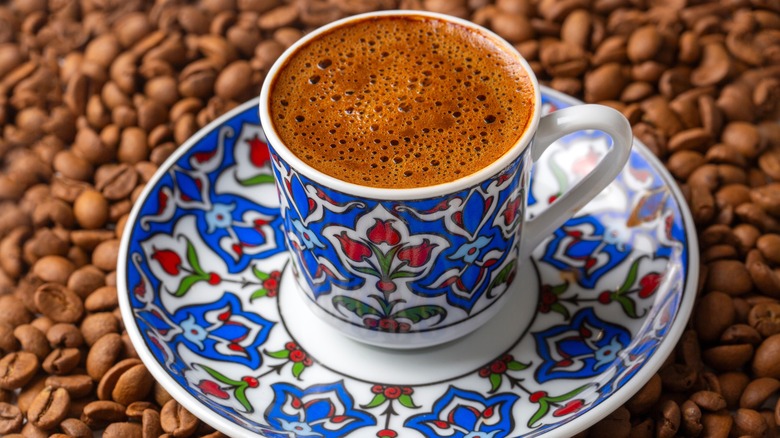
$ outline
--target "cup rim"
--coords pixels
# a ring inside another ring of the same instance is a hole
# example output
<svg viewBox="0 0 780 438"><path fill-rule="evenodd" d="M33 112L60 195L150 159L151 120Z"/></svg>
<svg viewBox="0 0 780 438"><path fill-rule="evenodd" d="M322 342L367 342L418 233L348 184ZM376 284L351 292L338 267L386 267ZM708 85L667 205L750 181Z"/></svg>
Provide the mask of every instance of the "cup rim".
<svg viewBox="0 0 780 438"><path fill-rule="evenodd" d="M514 46L489 29L461 18L439 13L413 10L386 10L359 14L343 18L325 25L305 35L284 51L277 59L267 73L261 88L258 109L261 122L268 144L284 161L307 177L334 190L359 197L382 200L409 200L430 198L458 192L481 184L513 164L529 146L540 122L541 100L541 90L535 74L526 60ZM295 155L280 138L270 117L270 89L274 79L283 65L298 49L324 33L348 23L384 16L416 16L441 20L464 26L482 33L515 57L526 72L533 86L533 99L534 103L530 120L524 132L510 148L500 157L478 171L451 181L428 186L408 188L387 188L356 184L333 177L311 166Z"/></svg>

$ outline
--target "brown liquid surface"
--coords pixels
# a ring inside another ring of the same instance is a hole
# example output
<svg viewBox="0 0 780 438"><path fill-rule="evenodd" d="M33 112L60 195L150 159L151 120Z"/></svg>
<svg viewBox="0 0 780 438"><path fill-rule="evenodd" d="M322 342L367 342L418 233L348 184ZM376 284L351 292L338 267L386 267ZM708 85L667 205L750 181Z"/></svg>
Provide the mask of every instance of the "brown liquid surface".
<svg viewBox="0 0 780 438"><path fill-rule="evenodd" d="M309 165L333 177L360 185L384 188L410 188L435 185L455 180L480 170L496 160L512 147L525 130L533 114L533 85L527 73L514 55L507 52L490 37L460 25L424 17L395 17L368 19L350 23L322 35L300 48L282 67L271 89L271 116L278 134L292 152Z"/></svg>

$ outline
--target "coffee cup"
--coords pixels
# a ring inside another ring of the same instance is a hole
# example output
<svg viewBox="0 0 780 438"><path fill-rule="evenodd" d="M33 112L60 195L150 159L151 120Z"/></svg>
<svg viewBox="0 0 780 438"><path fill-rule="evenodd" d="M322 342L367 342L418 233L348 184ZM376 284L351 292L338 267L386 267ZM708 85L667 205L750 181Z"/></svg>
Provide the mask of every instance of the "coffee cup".
<svg viewBox="0 0 780 438"><path fill-rule="evenodd" d="M509 294L537 294L537 290L525 290L517 266L529 262L529 252L616 178L628 158L632 142L631 126L619 112L605 106L583 105L563 109L541 117L541 89L530 66L510 44L478 25L446 15L416 11L385 11L347 17L311 32L286 50L268 72L260 96L259 112L269 145L280 202L285 238L291 257L290 267L300 292L315 315L358 341L390 348L421 348L449 342L473 332L496 315ZM601 130L612 138L612 147L589 174L534 219L525 219L530 167L554 140L579 130Z"/></svg>

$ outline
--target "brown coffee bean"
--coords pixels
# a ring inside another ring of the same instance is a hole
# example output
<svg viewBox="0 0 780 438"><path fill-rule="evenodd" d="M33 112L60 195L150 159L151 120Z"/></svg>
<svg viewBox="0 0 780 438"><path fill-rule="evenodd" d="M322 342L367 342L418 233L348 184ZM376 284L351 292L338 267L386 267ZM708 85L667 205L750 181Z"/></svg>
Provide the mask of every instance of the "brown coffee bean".
<svg viewBox="0 0 780 438"><path fill-rule="evenodd" d="M117 422L126 420L126 416L124 410L124 406L112 401L105 401L102 400L90 402L84 407L81 419L86 425L92 428L98 428L109 423Z"/></svg>
<svg viewBox="0 0 780 438"><path fill-rule="evenodd" d="M89 351L86 361L86 366L87 372L95 381L99 381L108 370L115 364L121 353L123 346L120 335L116 333L108 333L98 339Z"/></svg>
<svg viewBox="0 0 780 438"><path fill-rule="evenodd" d="M776 379L780 379L780 361L776 360L780 351L780 334L775 334L765 339L756 350L752 365L753 373L758 377L771 377Z"/></svg>
<svg viewBox="0 0 780 438"><path fill-rule="evenodd" d="M768 377L763 377L751 381L745 388L741 396L738 407L750 409L758 409L771 397L780 389L780 382L776 379Z"/></svg>
<svg viewBox="0 0 780 438"><path fill-rule="evenodd" d="M197 428L199 424L199 420L177 402L174 400L169 400L162 408L160 415L160 419L162 428L165 432L170 434L174 437L185 437L191 435Z"/></svg>
<svg viewBox="0 0 780 438"><path fill-rule="evenodd" d="M67 374L74 370L77 367L81 360L81 351L76 348L67 348L63 349L57 348L50 353L44 360L42 364L42 367L47 373L55 375L62 375Z"/></svg>
<svg viewBox="0 0 780 438"><path fill-rule="evenodd" d="M143 438L154 437L158 437L163 434L163 430L161 424L160 413L153 409L147 409L143 411L141 422L142 420Z"/></svg>
<svg viewBox="0 0 780 438"><path fill-rule="evenodd" d="M628 57L632 62L636 63L649 60L654 58L661 47L662 43L662 38L655 25L648 25L639 28L634 31L628 39L627 52Z"/></svg>
<svg viewBox="0 0 780 438"><path fill-rule="evenodd" d="M691 72L691 83L695 86L703 86L714 85L725 79L729 74L732 68L730 59L728 53L721 43L713 42L702 45L701 61L698 67Z"/></svg>
<svg viewBox="0 0 780 438"><path fill-rule="evenodd" d="M780 303L774 303L769 302L757 304L753 307L748 315L748 323L758 331L762 336L767 337L780 332Z"/></svg>
<svg viewBox="0 0 780 438"><path fill-rule="evenodd" d="M734 415L734 423L732 433L736 436L764 436L767 431L767 424L762 415L758 412L752 409L739 408Z"/></svg>
<svg viewBox="0 0 780 438"><path fill-rule="evenodd" d="M721 335L720 340L722 343L729 344L734 344L747 343L756 346L761 342L762 338L761 334L757 330L750 326L745 324L734 324L726 329Z"/></svg>
<svg viewBox="0 0 780 438"><path fill-rule="evenodd" d="M698 391L690 396L690 400L697 404L702 409L710 411L718 411L726 408L726 401L720 394L710 391Z"/></svg>
<svg viewBox="0 0 780 438"><path fill-rule="evenodd" d="M149 150L146 132L140 128L129 126L122 131L117 156L120 162L130 164L134 164L148 159L149 155Z"/></svg>
<svg viewBox="0 0 780 438"><path fill-rule="evenodd" d="M115 334L119 333L119 322L115 316L109 312L101 312L88 315L81 324L81 332L86 343L86 344L91 346L97 342L102 337L107 334L111 333Z"/></svg>
<svg viewBox="0 0 780 438"><path fill-rule="evenodd" d="M126 409L126 414L129 419L140 420L142 419L143 413L147 409L159 412L159 407L155 403L148 401L137 401L128 405Z"/></svg>
<svg viewBox="0 0 780 438"><path fill-rule="evenodd" d="M739 121L734 121L727 124L723 129L721 136L723 142L732 147L748 159L754 159L761 153L766 146L766 143L761 141L760 135L756 126L750 123Z"/></svg>
<svg viewBox="0 0 780 438"><path fill-rule="evenodd" d="M699 152L688 150L680 150L671 155L666 165L669 171L677 178L683 180L687 179L695 169L699 168L706 161L703 155Z"/></svg>
<svg viewBox="0 0 780 438"><path fill-rule="evenodd" d="M81 421L75 418L67 418L61 422L60 427L61 430L68 435L74 438L93 438L93 433L89 427Z"/></svg>
<svg viewBox="0 0 780 438"><path fill-rule="evenodd" d="M54 388L62 388L66 390L72 399L78 399L87 396L92 392L94 385L91 377L83 374L72 374L74 375L58 376L50 376L46 378L46 386L50 386Z"/></svg>
<svg viewBox="0 0 780 438"><path fill-rule="evenodd" d="M97 388L96 394L99 400L111 400L114 389L121 376L130 369L142 363L139 359L132 358L121 361L112 366L101 378Z"/></svg>
<svg viewBox="0 0 780 438"><path fill-rule="evenodd" d="M656 436L663 438L676 436L678 429L679 431L681 420L681 413L679 405L675 402L671 400L667 400L662 403L660 408L661 414L656 423Z"/></svg>
<svg viewBox="0 0 780 438"><path fill-rule="evenodd" d="M108 210L109 206L108 202L103 195L99 192L91 190L85 190L76 199L74 203L74 213L76 220L81 227L88 229L97 229L104 226L108 218Z"/></svg>
<svg viewBox="0 0 780 438"><path fill-rule="evenodd" d="M0 295L0 322L4 322L12 326L17 326L22 324L29 323L32 319L32 315L22 302L15 296L11 295Z"/></svg>
<svg viewBox="0 0 780 438"><path fill-rule="evenodd" d="M690 436L697 436L700 434L703 427L701 421L702 414L700 408L693 402L687 399L681 406L681 430L686 434Z"/></svg>
<svg viewBox="0 0 780 438"><path fill-rule="evenodd" d="M39 368L39 360L33 353L21 351L23 352L13 352L4 356L0 359L0 388L8 390L16 390L26 385L35 375Z"/></svg>
<svg viewBox="0 0 780 438"><path fill-rule="evenodd" d="M700 338L704 342L711 342L717 340L721 335L724 330L735 322L735 317L734 308L731 297L727 294L716 290L702 296L695 311L693 324Z"/></svg>
<svg viewBox="0 0 780 438"><path fill-rule="evenodd" d="M735 260L719 260L710 264L705 287L710 290L717 290L733 296L745 294L752 290L753 284L749 272L743 263Z"/></svg>
<svg viewBox="0 0 780 438"><path fill-rule="evenodd" d="M55 348L59 347L66 348L76 348L81 346L84 342L83 336L77 327L72 324L64 323L56 323L47 331L46 336L51 346Z"/></svg>
<svg viewBox="0 0 780 438"><path fill-rule="evenodd" d="M34 297L36 305L40 312L57 322L72 323L79 321L83 315L84 311L82 299L72 291L61 284L53 283L45 283L36 289Z"/></svg>
<svg viewBox="0 0 780 438"><path fill-rule="evenodd" d="M694 368L684 364L672 363L671 365L663 367L658 373L661 379L663 388L669 391L676 392L683 392L692 388L696 383L698 379L698 371Z"/></svg>
<svg viewBox="0 0 780 438"><path fill-rule="evenodd" d="M585 92L585 100L588 102L597 102L615 99L619 97L627 81L621 65L614 63L608 63L594 69L585 76L584 86Z"/></svg>
<svg viewBox="0 0 780 438"><path fill-rule="evenodd" d="M144 399L150 392L154 383L154 379L143 364L139 364L125 371L118 379L112 393L113 400L124 405L129 405L130 403Z"/></svg>
<svg viewBox="0 0 780 438"><path fill-rule="evenodd" d="M117 291L115 286L102 286L88 296L84 303L86 309L91 312L110 311L114 309L118 306L118 300Z"/></svg>
<svg viewBox="0 0 780 438"><path fill-rule="evenodd" d="M56 255L47 255L38 259L32 267L31 272L43 281L48 282L63 284L68 281L68 277L76 270L76 266L69 260L64 257Z"/></svg>
<svg viewBox="0 0 780 438"><path fill-rule="evenodd" d="M96 183L95 186L109 201L116 201L128 197L137 184L138 180L138 174L133 167L127 164L120 164L120 165L100 167L101 173L95 176ZM137 162L144 161L139 159Z"/></svg>
<svg viewBox="0 0 780 438"><path fill-rule="evenodd" d="M109 272L116 269L117 259L119 248L119 239L111 239L102 242L96 247L92 255L92 264L97 267L107 272Z"/></svg>
<svg viewBox="0 0 780 438"><path fill-rule="evenodd" d="M103 433L103 438L139 438L143 437L141 424L127 422L111 423L107 426Z"/></svg>
<svg viewBox="0 0 780 438"><path fill-rule="evenodd" d="M62 420L66 419L70 403L70 396L66 390L62 388L45 387L33 400L27 412L27 417L31 424L36 427L45 430L50 430L58 426Z"/></svg>
<svg viewBox="0 0 780 438"><path fill-rule="evenodd" d="M37 328L30 324L25 324L16 327L13 332L14 337L19 341L22 350L33 353L41 361L51 352L51 348L46 338L44 333Z"/></svg>
<svg viewBox="0 0 780 438"><path fill-rule="evenodd" d="M703 359L706 364L719 371L728 371L740 369L744 365L753 357L754 347L749 344L735 344L733 345L725 345L712 347L702 351Z"/></svg>
<svg viewBox="0 0 780 438"><path fill-rule="evenodd" d="M5 436L8 434L15 433L21 431L24 419L24 416L17 406L11 404L6 402L0 402L0 434Z"/></svg>
<svg viewBox="0 0 780 438"><path fill-rule="evenodd" d="M216 79L214 86L214 91L216 95L224 99L229 100L242 101L248 99L252 94L256 92L256 86L252 81L252 69L247 61L238 60L227 65L219 74Z"/></svg>
<svg viewBox="0 0 780 438"><path fill-rule="evenodd" d="M726 411L722 411L718 412L711 412L703 413L701 420L702 427L701 436L716 438L724 438L728 437L733 424L733 417Z"/></svg>
<svg viewBox="0 0 780 438"><path fill-rule="evenodd" d="M780 234L763 234L756 242L756 247L767 260L775 264L780 264Z"/></svg>

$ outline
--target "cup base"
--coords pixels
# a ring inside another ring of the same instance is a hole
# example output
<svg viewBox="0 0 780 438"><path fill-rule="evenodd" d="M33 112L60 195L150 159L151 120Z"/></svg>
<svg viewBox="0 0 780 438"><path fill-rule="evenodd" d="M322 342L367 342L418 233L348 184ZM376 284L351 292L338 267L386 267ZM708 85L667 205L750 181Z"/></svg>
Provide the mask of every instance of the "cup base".
<svg viewBox="0 0 780 438"><path fill-rule="evenodd" d="M389 334L362 329L351 337L327 322L316 313L317 309L299 288L290 269L286 270L281 279L279 299L279 308L282 321L295 342L305 351L323 365L339 373L360 379L371 381L381 378L386 384L423 384L456 377L484 365L487 358L499 357L520 339L534 319L538 303L539 287L537 276L529 260L524 260L520 265L515 281L490 309L469 322L474 328L464 329L465 337L456 332L453 339L433 338L409 348L413 340L407 343L396 341L392 343L383 342L380 336ZM410 336L428 337L433 334L429 332ZM400 343L407 348L392 348Z"/></svg>

